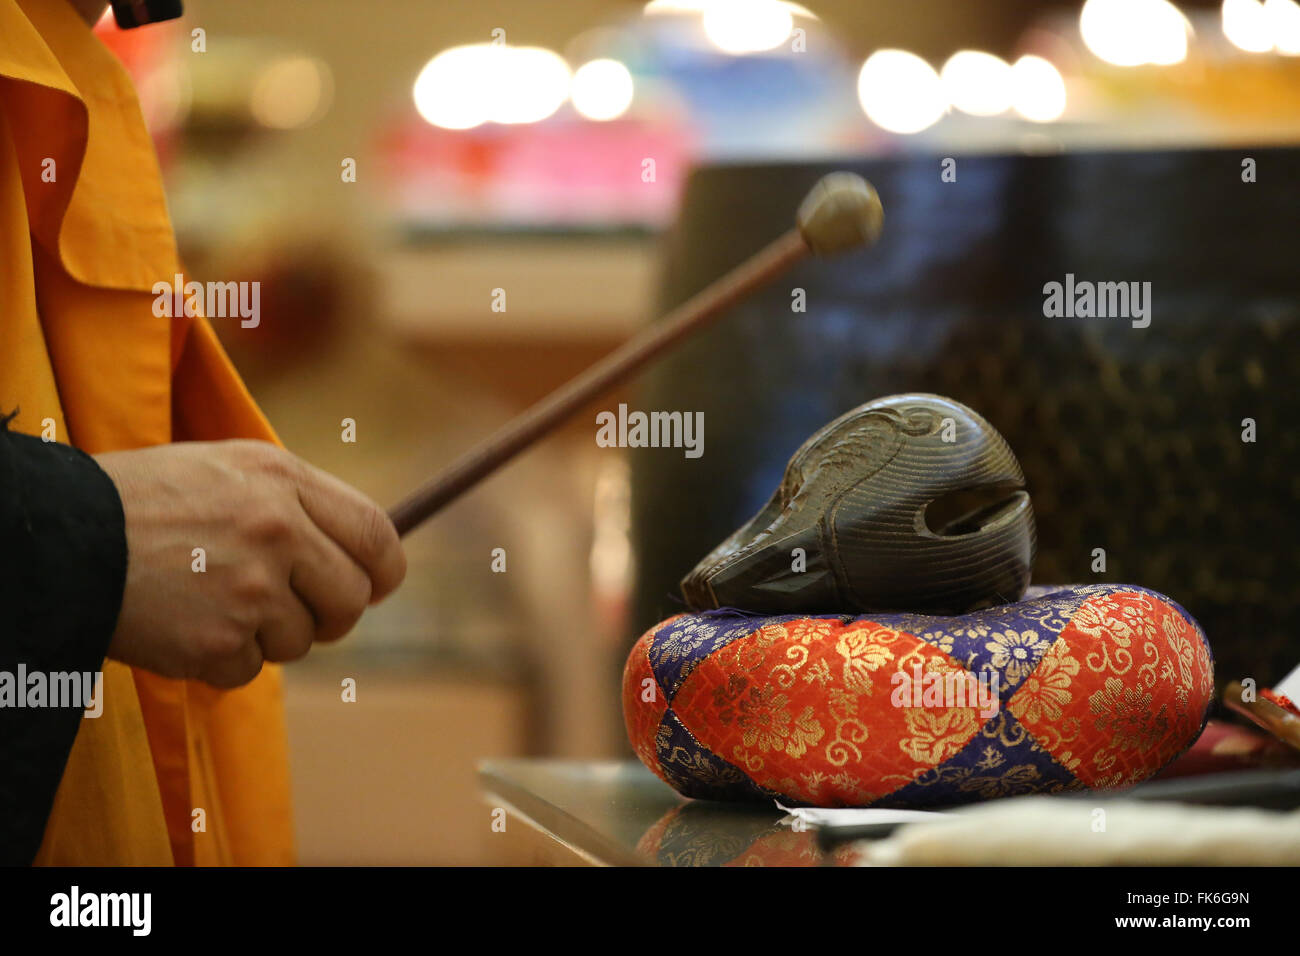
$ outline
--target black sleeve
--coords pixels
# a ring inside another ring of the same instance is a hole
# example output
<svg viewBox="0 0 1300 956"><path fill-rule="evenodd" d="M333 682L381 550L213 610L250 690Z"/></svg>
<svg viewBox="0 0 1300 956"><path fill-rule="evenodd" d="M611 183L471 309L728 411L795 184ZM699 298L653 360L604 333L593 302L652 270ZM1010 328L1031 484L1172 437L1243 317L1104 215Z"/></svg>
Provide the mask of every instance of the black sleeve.
<svg viewBox="0 0 1300 956"><path fill-rule="evenodd" d="M122 506L114 484L91 457L69 446L7 431L7 419L0 415L0 865L30 864L39 849L51 806L83 715L80 706L17 706L33 699L18 682L19 675L45 674L100 671L120 607L125 581L127 554Z"/></svg>

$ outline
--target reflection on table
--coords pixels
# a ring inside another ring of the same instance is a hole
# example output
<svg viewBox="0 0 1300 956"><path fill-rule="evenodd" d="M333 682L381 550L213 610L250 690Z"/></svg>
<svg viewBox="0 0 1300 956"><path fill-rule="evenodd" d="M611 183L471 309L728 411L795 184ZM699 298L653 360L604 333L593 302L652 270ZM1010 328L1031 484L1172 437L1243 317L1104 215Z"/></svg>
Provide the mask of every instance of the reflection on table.
<svg viewBox="0 0 1300 956"><path fill-rule="evenodd" d="M512 759L483 762L479 768L480 782L489 805L507 810L506 832L500 835L508 849L497 857L518 863L677 866L798 866L841 865L848 862L847 848L824 855L818 848L813 830L792 829L784 813L774 806L685 800L638 762Z"/></svg>

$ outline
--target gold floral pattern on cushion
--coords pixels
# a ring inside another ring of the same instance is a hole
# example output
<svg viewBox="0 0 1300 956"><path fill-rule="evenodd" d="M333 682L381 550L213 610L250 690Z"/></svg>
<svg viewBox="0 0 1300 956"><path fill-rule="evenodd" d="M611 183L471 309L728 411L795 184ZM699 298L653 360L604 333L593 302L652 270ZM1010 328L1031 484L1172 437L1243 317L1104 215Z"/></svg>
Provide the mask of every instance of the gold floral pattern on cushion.
<svg viewBox="0 0 1300 956"><path fill-rule="evenodd" d="M1126 685L1116 677L1106 678L1104 687L1090 695L1088 699L1090 710L1096 715L1095 728L1109 734L1112 747L1118 750L1147 749L1153 746L1169 728L1164 707L1157 713L1152 713L1152 694L1146 690Z"/></svg>
<svg viewBox="0 0 1300 956"><path fill-rule="evenodd" d="M1002 633L993 633L990 640L985 646L992 656L992 664L1005 674L1009 681L1018 682L1033 670L1038 661L1052 643L1047 639L1039 636L1038 632L1029 629L1021 632L1009 630Z"/></svg>
<svg viewBox="0 0 1300 956"><path fill-rule="evenodd" d="M811 705L804 706L796 717L792 716L789 706L789 698L784 694L776 693L771 687L751 690L748 700L741 704L737 720L744 746L761 752L778 751L786 753L793 757L802 757L807 751L809 746L818 743L824 735L824 730L814 717Z"/></svg>
<svg viewBox="0 0 1300 956"><path fill-rule="evenodd" d="M683 794L718 799L779 799L785 803L827 806L935 806L1020 794L1125 786L1153 775L1196 739L1212 701L1214 666L1202 631L1184 610L1160 594L1120 584L1058 588L1029 600L952 617L905 614L762 618L731 610L685 615L650 631L634 649L624 674L624 715L637 755Z"/></svg>
<svg viewBox="0 0 1300 956"><path fill-rule="evenodd" d="M1073 680L1079 673L1080 664L1069 652L1069 644L1057 640L1032 670L1013 699L1010 710L1022 722L1040 723L1046 721L1053 722L1061 720L1064 707L1072 701Z"/></svg>
<svg viewBox="0 0 1300 956"><path fill-rule="evenodd" d="M931 710L912 707L904 709L909 735L899 742L900 748L918 763L939 764L962 749L978 729L979 723L978 716L973 710L966 708L951 708Z"/></svg>
<svg viewBox="0 0 1300 956"><path fill-rule="evenodd" d="M1096 593L1081 605L1052 648L1009 701L1009 710L1039 739L1056 760L1093 788L1122 787L1142 780L1177 756L1198 734L1213 687L1213 667L1206 643L1193 622L1175 605L1150 592L1133 590Z"/></svg>
<svg viewBox="0 0 1300 956"><path fill-rule="evenodd" d="M836 806L857 805L880 792L864 769L890 770L909 779L938 762L973 737L981 721L974 707L926 713L930 720L907 716L912 709L889 705L894 674L965 672L959 664L913 635L865 621L818 620L812 629L791 629L783 624L781 638L769 640L776 630L764 624L699 663L672 702L673 710L686 726L708 726L709 748L745 771L759 786L777 793L791 793L785 787L796 786L795 797ZM806 789L801 781L816 770L816 790Z"/></svg>
<svg viewBox="0 0 1300 956"><path fill-rule="evenodd" d="M894 658L894 654L884 643L873 640L872 632L865 628L857 628L844 632L836 643L835 650L844 659L841 678L845 687L855 693L868 694L873 693L872 674Z"/></svg>

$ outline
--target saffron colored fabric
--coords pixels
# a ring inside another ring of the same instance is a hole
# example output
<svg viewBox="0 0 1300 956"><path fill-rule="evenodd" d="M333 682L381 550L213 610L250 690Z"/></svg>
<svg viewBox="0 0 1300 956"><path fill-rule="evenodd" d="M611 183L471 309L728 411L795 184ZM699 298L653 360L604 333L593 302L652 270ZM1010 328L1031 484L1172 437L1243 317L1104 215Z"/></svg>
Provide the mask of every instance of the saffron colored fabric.
<svg viewBox="0 0 1300 956"><path fill-rule="evenodd" d="M729 609L676 616L647 631L631 651L624 673L624 716L631 743L645 765L685 796L717 800L778 800L787 805L927 808L1022 794L1125 787L1154 775L1193 743L1205 725L1213 695L1213 660L1206 638L1194 619L1169 598L1138 586L1098 585L1030 589L1022 601L956 617L896 614L759 617Z"/></svg>
<svg viewBox="0 0 1300 956"><path fill-rule="evenodd" d="M203 317L157 318L153 285L182 273L156 158L128 75L67 2L0 0L0 411L19 410L11 430L38 436L49 419L59 440L92 454L186 440L275 439ZM106 661L103 668L103 715L82 720L50 812L36 863L55 865L282 865L294 862L289 777L279 668L270 666L243 688L227 692Z"/></svg>

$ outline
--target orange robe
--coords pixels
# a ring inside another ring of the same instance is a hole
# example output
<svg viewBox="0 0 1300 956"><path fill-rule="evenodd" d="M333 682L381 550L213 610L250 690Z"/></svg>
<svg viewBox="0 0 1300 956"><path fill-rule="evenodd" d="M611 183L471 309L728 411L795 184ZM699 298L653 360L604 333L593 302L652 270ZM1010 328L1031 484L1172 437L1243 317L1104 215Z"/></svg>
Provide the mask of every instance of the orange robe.
<svg viewBox="0 0 1300 956"><path fill-rule="evenodd" d="M275 437L227 359L206 319L155 317L153 286L182 274L156 160L129 77L69 4L44 0L0 0L0 407L20 410L11 429L40 435L44 419L54 420L57 438L92 454L186 440ZM37 861L42 864L274 865L293 863L287 751L279 669L270 665L246 687L226 692L105 661L102 717L83 720L57 792Z"/></svg>

